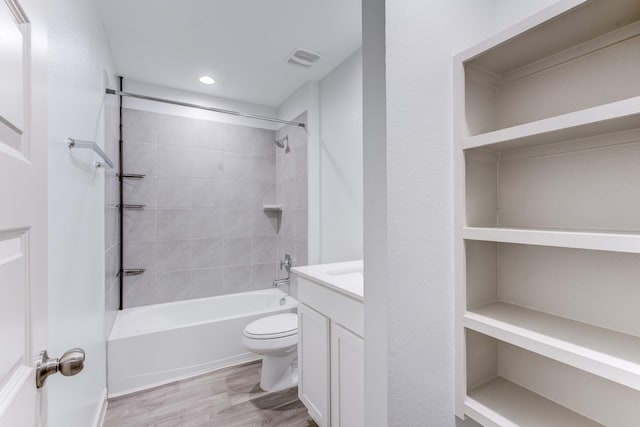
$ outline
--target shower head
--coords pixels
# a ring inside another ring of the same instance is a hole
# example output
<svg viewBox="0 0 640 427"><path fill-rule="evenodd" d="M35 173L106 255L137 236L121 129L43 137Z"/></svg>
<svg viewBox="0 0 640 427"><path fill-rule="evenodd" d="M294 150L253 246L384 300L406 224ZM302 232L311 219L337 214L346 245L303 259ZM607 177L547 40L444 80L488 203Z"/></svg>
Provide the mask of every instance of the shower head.
<svg viewBox="0 0 640 427"><path fill-rule="evenodd" d="M288 142L288 135L285 135L285 137L280 139L275 139L274 142L279 148L285 148L285 153L289 153L290 152L290 148ZM286 145L286 149L285 147Z"/></svg>

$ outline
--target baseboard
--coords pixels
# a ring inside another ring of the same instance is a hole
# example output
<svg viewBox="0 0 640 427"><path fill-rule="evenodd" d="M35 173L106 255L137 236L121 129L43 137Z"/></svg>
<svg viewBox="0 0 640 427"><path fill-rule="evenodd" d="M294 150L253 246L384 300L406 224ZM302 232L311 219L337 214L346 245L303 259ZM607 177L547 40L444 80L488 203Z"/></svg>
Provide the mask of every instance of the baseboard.
<svg viewBox="0 0 640 427"><path fill-rule="evenodd" d="M130 389L117 393L112 393L105 397L109 399L117 399L122 398L155 388L160 387L164 385L183 380L211 373L220 370L257 361L262 359L262 356L254 355L253 356L232 361L228 363L222 364L215 367L191 372L190 373L170 378L140 387Z"/></svg>
<svg viewBox="0 0 640 427"><path fill-rule="evenodd" d="M102 400L101 402L99 411L97 412L95 421L94 425L97 427L102 427L105 419L107 408L108 403L107 396L107 389L106 387L103 391L102 396Z"/></svg>

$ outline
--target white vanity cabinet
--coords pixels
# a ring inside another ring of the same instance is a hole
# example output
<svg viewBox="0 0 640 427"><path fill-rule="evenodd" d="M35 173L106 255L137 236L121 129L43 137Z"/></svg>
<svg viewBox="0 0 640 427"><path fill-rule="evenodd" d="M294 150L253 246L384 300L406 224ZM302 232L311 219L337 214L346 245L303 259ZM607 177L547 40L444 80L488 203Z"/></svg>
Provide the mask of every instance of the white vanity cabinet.
<svg viewBox="0 0 640 427"><path fill-rule="evenodd" d="M339 427L364 426L364 339L336 323L332 321L331 328L331 426Z"/></svg>
<svg viewBox="0 0 640 427"><path fill-rule="evenodd" d="M325 427L329 425L330 386L330 322L328 318L303 304L298 305L298 325L299 339L298 344L299 380L298 386L299 397L308 410L310 415L320 427Z"/></svg>
<svg viewBox="0 0 640 427"><path fill-rule="evenodd" d="M304 267L300 267L293 270L298 276L298 298L300 303L298 309L299 351L299 397L308 410L310 415L320 427L357 427L364 426L364 363L362 273L362 262L354 262Z"/></svg>

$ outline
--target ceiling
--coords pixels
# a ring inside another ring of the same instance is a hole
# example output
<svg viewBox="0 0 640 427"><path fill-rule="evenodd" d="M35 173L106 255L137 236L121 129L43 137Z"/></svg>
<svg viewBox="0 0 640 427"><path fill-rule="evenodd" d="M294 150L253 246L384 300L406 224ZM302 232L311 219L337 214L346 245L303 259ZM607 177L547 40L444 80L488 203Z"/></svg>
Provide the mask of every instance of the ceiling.
<svg viewBox="0 0 640 427"><path fill-rule="evenodd" d="M101 11L117 72L126 78L148 83L274 107L280 105L287 97L308 80L319 80L361 46L361 0L99 0ZM285 60L297 48L305 48L321 55L321 59L310 68L289 64ZM211 75L216 81L216 85L206 86L197 80L204 75Z"/></svg>

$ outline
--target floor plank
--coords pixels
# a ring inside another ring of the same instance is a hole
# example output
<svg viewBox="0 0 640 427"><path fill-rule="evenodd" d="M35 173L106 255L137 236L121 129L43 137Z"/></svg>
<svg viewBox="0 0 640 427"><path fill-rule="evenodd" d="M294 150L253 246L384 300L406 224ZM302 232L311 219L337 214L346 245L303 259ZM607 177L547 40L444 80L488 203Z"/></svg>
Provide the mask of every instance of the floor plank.
<svg viewBox="0 0 640 427"><path fill-rule="evenodd" d="M259 386L261 361L228 368L111 400L108 405L104 427L276 427L318 427L309 416L306 409L297 396L297 387L280 392L270 393L262 391Z"/></svg>

